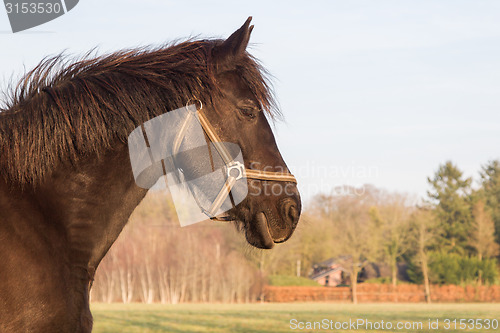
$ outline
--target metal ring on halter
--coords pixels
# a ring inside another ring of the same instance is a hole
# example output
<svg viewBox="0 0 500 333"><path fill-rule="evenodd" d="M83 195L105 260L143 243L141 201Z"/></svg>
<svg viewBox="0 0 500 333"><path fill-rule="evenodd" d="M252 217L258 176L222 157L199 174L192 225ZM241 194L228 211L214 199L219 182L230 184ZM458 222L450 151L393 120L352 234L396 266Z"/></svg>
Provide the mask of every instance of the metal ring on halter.
<svg viewBox="0 0 500 333"><path fill-rule="evenodd" d="M189 104L192 100L194 103L196 107L196 102L199 102L200 106L199 110L197 107L196 110L193 112L195 112L199 111L203 109L203 104L201 100L196 98L191 98L187 100L185 108L188 109Z"/></svg>
<svg viewBox="0 0 500 333"><path fill-rule="evenodd" d="M228 178L231 177L235 178L235 180L239 180L243 178L245 174L245 167L241 162L237 161L236 161L226 165L227 171L227 176ZM237 175L233 175L231 171L235 170L239 173Z"/></svg>

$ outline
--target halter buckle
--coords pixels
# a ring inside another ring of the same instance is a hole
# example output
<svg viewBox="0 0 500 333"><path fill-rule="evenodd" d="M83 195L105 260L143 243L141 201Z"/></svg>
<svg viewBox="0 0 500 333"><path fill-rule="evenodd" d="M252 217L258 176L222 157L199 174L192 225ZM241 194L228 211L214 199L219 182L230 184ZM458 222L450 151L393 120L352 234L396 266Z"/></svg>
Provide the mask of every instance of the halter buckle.
<svg viewBox="0 0 500 333"><path fill-rule="evenodd" d="M234 161L227 165L227 176L228 178L232 177L236 179L234 180L239 180L243 178L245 173L245 167L241 162L237 161ZM239 173L236 176L233 174L233 170L235 170Z"/></svg>

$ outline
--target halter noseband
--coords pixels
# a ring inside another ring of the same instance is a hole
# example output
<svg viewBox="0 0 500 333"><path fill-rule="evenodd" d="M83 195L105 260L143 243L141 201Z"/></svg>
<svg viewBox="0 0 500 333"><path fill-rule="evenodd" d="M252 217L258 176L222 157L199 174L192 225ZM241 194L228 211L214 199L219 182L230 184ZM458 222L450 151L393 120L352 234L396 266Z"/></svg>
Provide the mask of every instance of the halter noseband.
<svg viewBox="0 0 500 333"><path fill-rule="evenodd" d="M210 142L211 142L223 160L226 170L227 176L227 180L218 193L218 194L207 211L198 204L204 213L212 220L226 222L232 220L226 217L220 218L215 216L231 191L236 182L242 178L259 180L264 181L276 181L297 183L296 179L291 173L275 172L251 169L247 169L240 161L234 161L230 153L225 146L202 111L203 105L201 101L197 100L200 104L200 109L196 108L196 112L188 112L188 114L183 125L178 133L174 142L173 153L177 153L186 131L187 125L190 121L194 113L198 116L197 118L207 137L207 144L210 150ZM189 110L188 105L185 108Z"/></svg>

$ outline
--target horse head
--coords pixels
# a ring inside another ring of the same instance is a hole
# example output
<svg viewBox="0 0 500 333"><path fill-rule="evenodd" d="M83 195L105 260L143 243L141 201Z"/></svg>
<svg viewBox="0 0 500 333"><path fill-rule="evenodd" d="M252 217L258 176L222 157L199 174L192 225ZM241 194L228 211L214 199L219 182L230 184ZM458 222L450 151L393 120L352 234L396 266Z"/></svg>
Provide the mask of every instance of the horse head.
<svg viewBox="0 0 500 333"><path fill-rule="evenodd" d="M215 78L220 90L220 95L207 105L207 117L217 130L223 141L236 143L241 149L246 169L277 173L288 174L289 170L278 149L268 118L272 118L273 106L272 94L266 81L263 70L246 50L253 27L249 18L241 28L236 31L225 41L221 41L214 46L211 53L212 59L209 70L214 71ZM245 200L229 211L229 215L242 226L247 240L251 245L261 248L272 248L274 244L286 241L292 234L298 222L301 210L301 200L296 184L291 181L248 179L248 194Z"/></svg>

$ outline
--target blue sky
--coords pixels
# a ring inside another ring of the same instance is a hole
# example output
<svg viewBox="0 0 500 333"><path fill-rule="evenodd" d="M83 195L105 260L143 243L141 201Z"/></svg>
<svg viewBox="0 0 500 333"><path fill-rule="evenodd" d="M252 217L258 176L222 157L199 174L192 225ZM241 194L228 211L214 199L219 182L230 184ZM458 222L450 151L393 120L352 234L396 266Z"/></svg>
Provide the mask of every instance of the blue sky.
<svg viewBox="0 0 500 333"><path fill-rule="evenodd" d="M0 86L4 88L11 75L17 77L45 56L64 51L77 55L97 46L100 53L142 45L157 45L176 38L200 35L206 37L227 37L252 14L255 27L251 41L253 54L258 57L275 77L275 89L287 122L276 124L276 136L282 154L299 181L302 194L307 200L319 192L331 192L343 184L358 185L369 183L388 189L424 196L427 189L426 177L431 176L441 162L451 159L469 176L476 176L480 166L490 160L500 157L500 1L342 1L162 1L158 0L124 1L80 0L79 4L67 14L53 21L23 33L11 34L6 12L0 8Z"/></svg>

